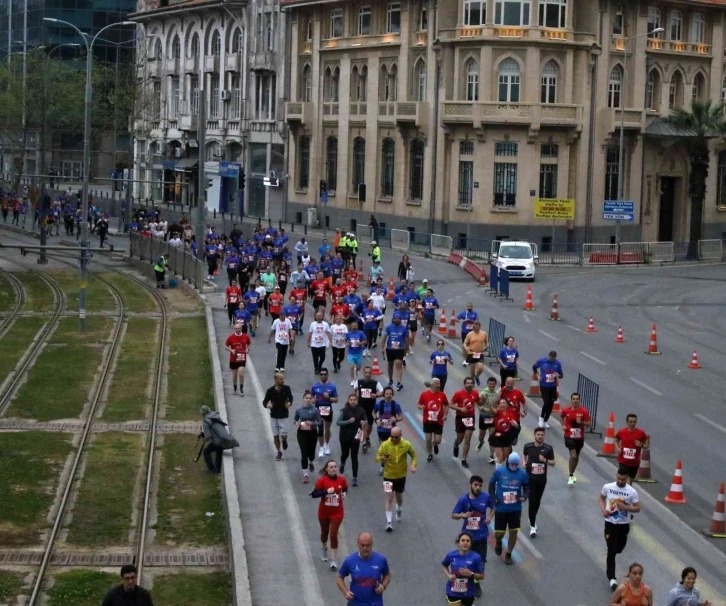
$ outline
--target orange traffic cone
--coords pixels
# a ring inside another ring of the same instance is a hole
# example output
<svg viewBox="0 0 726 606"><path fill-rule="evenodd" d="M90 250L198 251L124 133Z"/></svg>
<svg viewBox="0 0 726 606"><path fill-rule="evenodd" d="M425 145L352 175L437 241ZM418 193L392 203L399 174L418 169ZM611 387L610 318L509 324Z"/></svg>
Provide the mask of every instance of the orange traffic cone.
<svg viewBox="0 0 726 606"><path fill-rule="evenodd" d="M706 535L715 538L726 538L726 506L724 494L725 486L723 482L720 485L719 491L711 523L710 529L702 531Z"/></svg>
<svg viewBox="0 0 726 606"><path fill-rule="evenodd" d="M451 338L456 338L456 317L455 312L456 311L452 310L450 318L450 322L448 332L448 337Z"/></svg>
<svg viewBox="0 0 726 606"><path fill-rule="evenodd" d="M532 289L531 285L529 285L527 291L526 299L524 308L522 308L526 311L535 311L535 307L533 306Z"/></svg>
<svg viewBox="0 0 726 606"><path fill-rule="evenodd" d="M591 316L589 319L588 326L585 332L592 333L598 332L597 331L594 324L594 320Z"/></svg>
<svg viewBox="0 0 726 606"><path fill-rule="evenodd" d="M698 359L698 355L696 350L693 351L692 359L690 363L687 367L687 368L692 369L701 369L702 367L699 362Z"/></svg>
<svg viewBox="0 0 726 606"><path fill-rule="evenodd" d="M636 482L647 483L655 483L658 481L651 477L650 453L650 449L643 448L641 454L641 460L635 480Z"/></svg>
<svg viewBox="0 0 726 606"><path fill-rule="evenodd" d="M535 371L532 375L529 391L527 395L530 397L541 397L539 378Z"/></svg>
<svg viewBox="0 0 726 606"><path fill-rule="evenodd" d="M556 399L553 405L552 414L557 414L561 413L561 406L559 398L560 394L559 393L559 381L557 381L556 398Z"/></svg>
<svg viewBox="0 0 726 606"><path fill-rule="evenodd" d="M441 334L446 335L448 331L447 330L446 323L445 308L442 308L441 312L440 321L437 331L438 334Z"/></svg>
<svg viewBox="0 0 726 606"><path fill-rule="evenodd" d="M377 376L383 375L383 374L380 368L378 359L377 355L374 354L373 358L372 371L372 375Z"/></svg>
<svg viewBox="0 0 726 606"><path fill-rule="evenodd" d="M559 316L558 307L558 295L554 293L553 298L552 308L550 318L551 321L559 321L561 320Z"/></svg>
<svg viewBox="0 0 726 606"><path fill-rule="evenodd" d="M657 345L657 337L656 324L653 324L652 327L649 345L648 349L645 353L652 355L660 355Z"/></svg>
<svg viewBox="0 0 726 606"><path fill-rule="evenodd" d="M685 504L686 500L683 495L682 474L682 465L681 460L678 460L668 495L664 498L666 502L680 504Z"/></svg>
<svg viewBox="0 0 726 606"><path fill-rule="evenodd" d="M363 265L363 261L361 259L359 263L359 268L357 280L359 282L364 282L365 280Z"/></svg>
<svg viewBox="0 0 726 606"><path fill-rule="evenodd" d="M389 282L387 297L388 300L392 300L394 298L395 294L395 289L394 280L392 276L391 275Z"/></svg>
<svg viewBox="0 0 726 606"><path fill-rule="evenodd" d="M478 286L480 287L484 287L488 285L488 278L486 273L484 269L482 269L479 280L479 282Z"/></svg>
<svg viewBox="0 0 726 606"><path fill-rule="evenodd" d="M613 341L616 343L624 343L625 341L623 333L623 329L621 325L618 329L617 335L615 340Z"/></svg>
<svg viewBox="0 0 726 606"><path fill-rule="evenodd" d="M616 457L615 442L615 428L614 430L615 417L614 412L611 411L602 450L597 456L604 457Z"/></svg>

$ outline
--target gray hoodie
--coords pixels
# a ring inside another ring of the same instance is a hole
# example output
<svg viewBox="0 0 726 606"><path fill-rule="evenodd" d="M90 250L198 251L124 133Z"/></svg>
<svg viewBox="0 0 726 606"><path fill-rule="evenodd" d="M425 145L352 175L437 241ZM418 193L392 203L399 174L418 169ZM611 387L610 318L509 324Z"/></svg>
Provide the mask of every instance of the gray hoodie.
<svg viewBox="0 0 726 606"><path fill-rule="evenodd" d="M297 409L294 416L294 421L308 421L315 427L322 425L322 419L316 406L313 405L309 406L302 406Z"/></svg>
<svg viewBox="0 0 726 606"><path fill-rule="evenodd" d="M668 593L665 605L663 606L697 606L701 603L699 590L695 586L690 590L685 588L679 581L672 590Z"/></svg>

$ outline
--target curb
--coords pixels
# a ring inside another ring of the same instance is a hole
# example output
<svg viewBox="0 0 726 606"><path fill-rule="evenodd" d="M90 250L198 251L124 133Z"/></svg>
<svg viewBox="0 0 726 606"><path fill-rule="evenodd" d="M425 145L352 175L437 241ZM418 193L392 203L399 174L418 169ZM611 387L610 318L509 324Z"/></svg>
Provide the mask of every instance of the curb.
<svg viewBox="0 0 726 606"><path fill-rule="evenodd" d="M227 525L229 536L234 598L234 606L252 606L252 600L247 561L245 540L241 520L241 514L236 482L232 451L225 451L222 472L222 487L227 517ZM204 302L210 353L213 374L214 396L215 407L225 422L227 421L226 403L223 390L223 382L217 342L217 336L213 321L211 305L205 296L201 296Z"/></svg>

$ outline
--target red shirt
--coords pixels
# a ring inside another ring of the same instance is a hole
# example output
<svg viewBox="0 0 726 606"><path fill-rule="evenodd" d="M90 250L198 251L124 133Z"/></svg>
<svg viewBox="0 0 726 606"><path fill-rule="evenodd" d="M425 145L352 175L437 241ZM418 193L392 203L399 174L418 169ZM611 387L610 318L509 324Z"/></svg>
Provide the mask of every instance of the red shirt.
<svg viewBox="0 0 726 606"><path fill-rule="evenodd" d="M350 313L350 307L346 304L336 304L331 307L331 318L335 318L337 315L341 315L345 319L349 317Z"/></svg>
<svg viewBox="0 0 726 606"><path fill-rule="evenodd" d="M326 279L317 279L312 281L310 286L313 293L314 300L321 301L319 300L325 301L327 293L328 285Z"/></svg>
<svg viewBox="0 0 726 606"><path fill-rule="evenodd" d="M520 421L522 407L526 405L524 393L516 388L510 391L503 387L500 391L500 395L502 399L506 400L511 411L512 411L514 420L518 422Z"/></svg>
<svg viewBox="0 0 726 606"><path fill-rule="evenodd" d="M226 290L226 298L228 303L233 304L239 304L240 299L241 295L241 289L237 286L228 286Z"/></svg>
<svg viewBox="0 0 726 606"><path fill-rule="evenodd" d="M616 441L620 441L621 451L618 456L618 461L624 465L633 466L639 466L641 461L642 444L648 441L648 435L641 429L636 427L632 432L626 427L618 431L615 436ZM636 441L640 442L641 446L636 446Z"/></svg>
<svg viewBox="0 0 726 606"><path fill-rule="evenodd" d="M291 291L290 295L296 298L297 304L303 306L307 298L307 294L305 289L298 288Z"/></svg>
<svg viewBox="0 0 726 606"><path fill-rule="evenodd" d="M358 272L355 270L346 270L343 274L343 281L351 284L354 285L357 283Z"/></svg>
<svg viewBox="0 0 726 606"><path fill-rule="evenodd" d="M270 313L278 314L282 311L283 295L274 292L268 296L268 304Z"/></svg>
<svg viewBox="0 0 726 606"><path fill-rule="evenodd" d="M334 302L338 298L343 298L347 293L347 287L343 285L338 286L333 286L330 288L331 298Z"/></svg>
<svg viewBox="0 0 726 606"><path fill-rule="evenodd" d="M251 342L250 337L245 333L240 334L232 333L227 339L225 343L226 346L232 348L233 352L230 353L230 362L241 362L246 361L247 352Z"/></svg>
<svg viewBox="0 0 726 606"><path fill-rule="evenodd" d="M460 408L464 408L465 412L455 411L457 417L471 417L475 416L476 406L479 402L479 395L477 391L473 390L469 392L464 389L456 391L452 398L452 405L455 405Z"/></svg>
<svg viewBox="0 0 726 606"><path fill-rule="evenodd" d="M513 422L518 422L513 413L513 409L508 407L504 412L497 411L493 418L493 423L495 431L495 436L499 437L503 434L508 432L512 427Z"/></svg>
<svg viewBox="0 0 726 606"><path fill-rule="evenodd" d="M444 392L440 391L436 393L428 390L421 393L418 401L418 405L423 407L423 423L433 423L444 426L444 417L446 413L446 409L449 404L448 399Z"/></svg>
<svg viewBox="0 0 726 606"><path fill-rule="evenodd" d="M583 423L591 423L591 418L588 412L583 406L579 406L576 410L572 407L568 407L562 410L561 414L561 418L563 422L564 430L564 438L576 440L584 440L584 432ZM577 423L578 427L573 427L573 423Z"/></svg>
<svg viewBox="0 0 726 606"><path fill-rule="evenodd" d="M317 480L315 484L315 490L327 490L332 487L336 491L332 494L327 494L320 499L318 517L323 519L336 518L342 519L344 516L343 500L342 493L348 490L348 486L345 477L339 475L334 478L332 478L326 473Z"/></svg>

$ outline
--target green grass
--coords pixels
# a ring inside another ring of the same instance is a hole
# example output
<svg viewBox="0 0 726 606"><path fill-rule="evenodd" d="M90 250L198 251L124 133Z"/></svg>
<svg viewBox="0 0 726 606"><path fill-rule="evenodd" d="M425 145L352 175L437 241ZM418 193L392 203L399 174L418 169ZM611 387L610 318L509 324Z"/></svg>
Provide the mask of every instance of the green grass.
<svg viewBox="0 0 726 606"><path fill-rule="evenodd" d="M14 307L16 299L16 294L10 282L4 274L0 272L0 312L10 312Z"/></svg>
<svg viewBox="0 0 726 606"><path fill-rule="evenodd" d="M220 479L218 475L207 473L202 459L195 464L192 460L195 454L195 439L193 435L170 434L164 436L163 443L157 502L158 517L155 527L157 544L176 545L181 543L202 546L226 544L226 527L223 515ZM206 512L212 512L214 516L207 516Z"/></svg>
<svg viewBox="0 0 726 606"><path fill-rule="evenodd" d="M6 416L36 419L40 421L79 417L87 400L94 377L103 355L103 343L108 340L113 320L108 317L97 316L87 318L87 331L81 334L77 332L77 318L62 318L49 344L41 353L28 373L28 379L20 388L11 404Z"/></svg>
<svg viewBox="0 0 726 606"><path fill-rule="evenodd" d="M105 421L114 422L141 419L147 417L152 398L147 391L150 381L150 369L158 349L156 341L159 330L159 321L152 319L135 317L129 319L125 335L116 364L106 404L102 416Z"/></svg>
<svg viewBox="0 0 726 606"><path fill-rule="evenodd" d="M149 291L129 278L117 273L113 273L109 272L102 275L102 277L116 287L120 294L128 311L137 312L159 312L158 304Z"/></svg>
<svg viewBox="0 0 726 606"><path fill-rule="evenodd" d="M143 435L113 432L115 433L97 433L87 452L85 469L72 513L72 521L69 528L68 542L73 545L92 547L127 544L132 522L133 493L136 476L135 471L140 464L142 455L145 451Z"/></svg>
<svg viewBox="0 0 726 606"><path fill-rule="evenodd" d="M55 585L47 592L49 597L47 606L99 606L110 587L121 582L119 575L90 570L73 570L65 572L54 574Z"/></svg>
<svg viewBox="0 0 726 606"><path fill-rule="evenodd" d="M171 338L169 347L166 410L166 418L170 420L199 419L198 409L202 404L212 404L212 373L209 355L206 321L204 317L174 319L170 321L170 330Z"/></svg>
<svg viewBox="0 0 726 606"><path fill-rule="evenodd" d="M0 461L0 544L6 548L38 544L40 540L40 533L49 526L46 518L54 499L59 474L72 448L72 436L68 434L41 432L9 432L3 434Z"/></svg>
<svg viewBox="0 0 726 606"><path fill-rule="evenodd" d="M89 280L87 287L87 312L112 311L116 310L116 306L115 301L107 285L100 281L93 278ZM78 300L80 288L80 277L79 272L63 271L48 272L49 277L56 281L63 292L65 296L65 304L64 308L67 310L74 310L78 308Z"/></svg>
<svg viewBox="0 0 726 606"><path fill-rule="evenodd" d="M154 579L153 596L154 604L160 606L229 606L233 605L232 581L231 574L226 572L200 573L190 573L159 576Z"/></svg>
<svg viewBox="0 0 726 606"><path fill-rule="evenodd" d="M2 360L2 364L0 364L0 385L13 370L22 356L29 346L33 338L38 332L43 324L50 319L38 316L24 317L17 318L7 333L0 341L0 360Z"/></svg>
<svg viewBox="0 0 726 606"><path fill-rule="evenodd" d="M20 273L15 274L22 282L26 292L26 300L22 311L29 311L44 312L54 310L54 305L53 292L46 282L36 274L26 272Z"/></svg>
<svg viewBox="0 0 726 606"><path fill-rule="evenodd" d="M22 591L23 585L23 575L17 573L6 571L0 571L0 603L10 606L14 606L18 603L16 599Z"/></svg>

